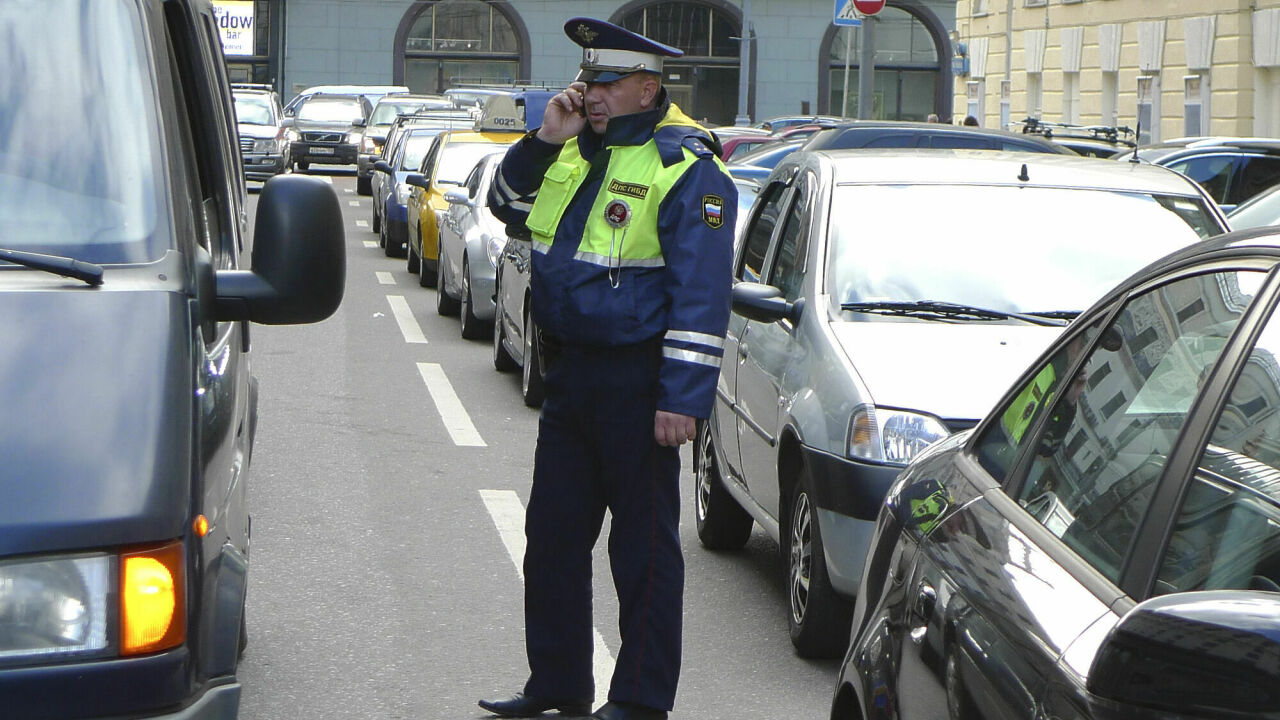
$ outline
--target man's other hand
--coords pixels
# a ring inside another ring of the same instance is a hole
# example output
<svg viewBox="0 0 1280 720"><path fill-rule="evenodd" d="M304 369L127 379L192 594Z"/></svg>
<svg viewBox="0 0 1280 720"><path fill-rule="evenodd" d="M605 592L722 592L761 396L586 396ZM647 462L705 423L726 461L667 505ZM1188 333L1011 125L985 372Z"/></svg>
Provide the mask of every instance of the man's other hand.
<svg viewBox="0 0 1280 720"><path fill-rule="evenodd" d="M658 444L665 446L679 446L696 438L696 421L694 417L659 410L656 414L655 423L655 438Z"/></svg>

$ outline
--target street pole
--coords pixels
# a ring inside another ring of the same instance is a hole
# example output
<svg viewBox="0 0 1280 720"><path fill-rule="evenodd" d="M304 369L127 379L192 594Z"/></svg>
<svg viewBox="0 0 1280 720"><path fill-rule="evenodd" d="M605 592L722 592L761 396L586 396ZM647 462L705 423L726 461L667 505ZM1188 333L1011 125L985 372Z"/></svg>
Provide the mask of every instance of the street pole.
<svg viewBox="0 0 1280 720"><path fill-rule="evenodd" d="M864 16L861 28L861 46L859 76L858 109L857 115L858 119L870 119L872 115L872 110L874 83L874 34L875 16Z"/></svg>
<svg viewBox="0 0 1280 720"><path fill-rule="evenodd" d="M851 51L853 32L852 28L846 27L841 29L845 36L846 41L845 45L842 106L841 117L848 117L849 81L851 62Z"/></svg>
<svg viewBox="0 0 1280 720"><path fill-rule="evenodd" d="M735 121L735 126L751 126L748 101L750 84L749 80L750 60L751 27L750 12L750 0L742 0L743 19L742 24L742 36L739 40L740 44L740 70L738 111Z"/></svg>

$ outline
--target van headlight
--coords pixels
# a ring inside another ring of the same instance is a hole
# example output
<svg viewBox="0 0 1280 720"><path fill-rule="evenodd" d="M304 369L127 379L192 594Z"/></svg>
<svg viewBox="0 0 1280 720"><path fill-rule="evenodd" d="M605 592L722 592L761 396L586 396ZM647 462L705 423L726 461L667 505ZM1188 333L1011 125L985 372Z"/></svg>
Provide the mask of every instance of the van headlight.
<svg viewBox="0 0 1280 720"><path fill-rule="evenodd" d="M103 653L108 649L108 606L111 596L114 557L105 553L78 556L33 558L0 562L0 662L21 657Z"/></svg>
<svg viewBox="0 0 1280 720"><path fill-rule="evenodd" d="M948 436L950 432L940 420L933 416L907 411L863 405L855 409L850 418L847 447L850 457L871 461L905 465L928 446Z"/></svg>

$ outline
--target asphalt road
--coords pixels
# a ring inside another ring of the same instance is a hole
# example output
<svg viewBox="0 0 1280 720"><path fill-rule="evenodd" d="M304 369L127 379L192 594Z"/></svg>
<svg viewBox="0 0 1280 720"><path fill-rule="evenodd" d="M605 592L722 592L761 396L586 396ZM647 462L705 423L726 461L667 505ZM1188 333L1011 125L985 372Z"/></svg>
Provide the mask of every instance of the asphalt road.
<svg viewBox="0 0 1280 720"><path fill-rule="evenodd" d="M462 719L489 717L475 705L481 697L503 697L520 689L527 673L523 642L521 555L523 506L528 494L538 415L519 400L518 373L500 374L493 369L490 342L461 340L457 319L435 313L435 291L420 288L402 260L386 258L370 228L370 198L357 196L353 174L322 169L316 176L330 179L343 207L347 245L347 292L339 312L321 324L292 327L253 326L253 368L261 383L260 416L251 467L252 547L248 607L249 645L239 670L244 689L240 716L251 720ZM745 551L725 554L706 551L697 542L692 513L693 482L688 445L684 457L682 532L686 563L684 659L674 718L736 719L827 718L837 664L797 658L787 638L785 589L776 545L758 529ZM617 613L603 535L595 556L598 694L606 693L608 670L618 647ZM250 221L258 197L250 198Z"/></svg>

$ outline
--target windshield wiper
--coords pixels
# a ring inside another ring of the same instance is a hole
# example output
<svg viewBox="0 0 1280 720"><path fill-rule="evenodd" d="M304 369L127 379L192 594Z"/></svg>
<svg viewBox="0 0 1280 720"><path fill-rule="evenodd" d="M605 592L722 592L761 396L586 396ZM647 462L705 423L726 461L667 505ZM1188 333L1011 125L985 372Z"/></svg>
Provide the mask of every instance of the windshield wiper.
<svg viewBox="0 0 1280 720"><path fill-rule="evenodd" d="M847 302L841 304L841 309L854 312L917 317L928 319L968 318L989 320L1006 319L1015 319L1042 326L1063 326L1068 324L1057 317L1038 314L1027 314L1011 312L940 301L878 301L876 302Z"/></svg>
<svg viewBox="0 0 1280 720"><path fill-rule="evenodd" d="M64 257L4 249L0 249L0 260L9 262L26 267L80 280L94 286L100 286L103 282L104 268L99 265Z"/></svg>
<svg viewBox="0 0 1280 720"><path fill-rule="evenodd" d="M1073 320L1082 313L1078 310L1056 310L1052 311L1041 311L1029 312L1025 314L1038 317Z"/></svg>

